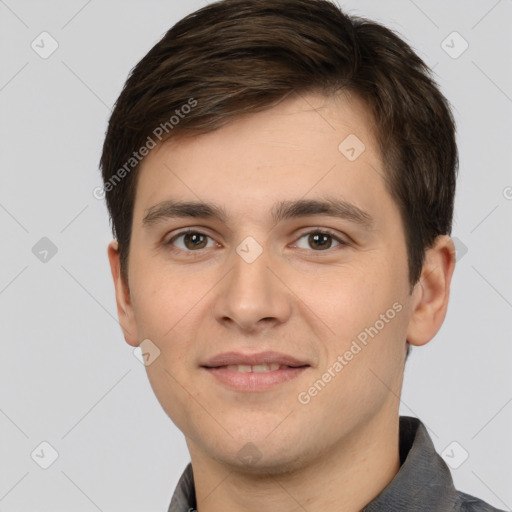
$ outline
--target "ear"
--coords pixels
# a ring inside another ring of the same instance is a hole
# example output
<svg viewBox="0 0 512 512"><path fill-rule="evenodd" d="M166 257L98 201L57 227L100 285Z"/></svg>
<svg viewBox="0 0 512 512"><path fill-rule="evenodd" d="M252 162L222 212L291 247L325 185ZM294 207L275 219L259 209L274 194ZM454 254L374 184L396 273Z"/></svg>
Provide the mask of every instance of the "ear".
<svg viewBox="0 0 512 512"><path fill-rule="evenodd" d="M420 346L429 342L439 330L445 318L448 305L451 280L455 266L456 257L455 252L455 246L451 238L445 234L437 237L432 247L426 251L425 260L419 281L415 285L413 291L412 311L407 333L407 340L411 345Z"/></svg>
<svg viewBox="0 0 512 512"><path fill-rule="evenodd" d="M115 240L108 245L108 254L115 291L118 316L120 325L127 343L132 346L136 347L140 345L137 334L137 327L133 310L128 283L125 283L121 273L120 254L118 250L118 242Z"/></svg>

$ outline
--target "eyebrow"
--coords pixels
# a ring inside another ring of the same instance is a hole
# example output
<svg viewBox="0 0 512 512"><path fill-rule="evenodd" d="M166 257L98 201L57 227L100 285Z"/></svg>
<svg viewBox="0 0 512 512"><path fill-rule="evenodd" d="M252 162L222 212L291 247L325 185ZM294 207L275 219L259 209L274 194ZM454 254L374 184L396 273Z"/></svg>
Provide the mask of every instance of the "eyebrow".
<svg viewBox="0 0 512 512"><path fill-rule="evenodd" d="M348 220L368 230L372 229L374 225L374 220L370 214L344 199L326 197L322 199L283 201L276 203L272 209L270 215L274 223L278 223L284 220L314 215L324 215ZM148 208L142 222L144 227L149 227L159 222L167 219L188 218L200 218L211 219L226 223L228 216L224 208L215 204L201 201L180 201L166 200Z"/></svg>

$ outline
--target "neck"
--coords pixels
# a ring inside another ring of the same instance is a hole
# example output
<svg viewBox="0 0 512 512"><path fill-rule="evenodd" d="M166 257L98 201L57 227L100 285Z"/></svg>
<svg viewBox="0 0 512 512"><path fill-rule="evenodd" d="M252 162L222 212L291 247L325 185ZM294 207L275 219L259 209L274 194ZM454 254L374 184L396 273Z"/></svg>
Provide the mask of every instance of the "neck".
<svg viewBox="0 0 512 512"><path fill-rule="evenodd" d="M392 480L400 468L399 447L399 415L394 411L395 416L385 416L377 415L372 418L371 424L359 425L335 446L331 446L314 461L309 460L300 469L283 473L256 475L229 467L205 455L191 440L187 439L191 456L195 485L198 512L258 512L271 509L289 512L303 509L312 512L335 510L339 512L358 512L381 492Z"/></svg>

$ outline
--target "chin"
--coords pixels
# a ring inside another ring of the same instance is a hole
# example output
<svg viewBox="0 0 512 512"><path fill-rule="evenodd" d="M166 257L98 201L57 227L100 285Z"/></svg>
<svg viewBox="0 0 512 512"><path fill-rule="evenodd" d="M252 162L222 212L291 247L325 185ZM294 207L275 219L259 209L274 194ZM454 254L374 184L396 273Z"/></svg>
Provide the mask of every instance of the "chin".
<svg viewBox="0 0 512 512"><path fill-rule="evenodd" d="M267 441L266 434L261 436L261 442L250 442L236 443L236 447L231 446L223 452L219 452L219 444L210 452L210 456L232 472L266 476L272 475L277 476L299 471L304 467L310 466L315 452L313 447L308 451L305 447L297 442L291 441L287 443L276 438L274 443Z"/></svg>
<svg viewBox="0 0 512 512"><path fill-rule="evenodd" d="M242 460L238 457L230 458L223 457L216 459L233 472L248 474L252 476L261 476L263 477L284 475L298 471L304 467L308 467L308 461L302 459L299 455L287 454L286 456L267 454L266 458L263 454L259 459L255 458L251 460L246 458Z"/></svg>

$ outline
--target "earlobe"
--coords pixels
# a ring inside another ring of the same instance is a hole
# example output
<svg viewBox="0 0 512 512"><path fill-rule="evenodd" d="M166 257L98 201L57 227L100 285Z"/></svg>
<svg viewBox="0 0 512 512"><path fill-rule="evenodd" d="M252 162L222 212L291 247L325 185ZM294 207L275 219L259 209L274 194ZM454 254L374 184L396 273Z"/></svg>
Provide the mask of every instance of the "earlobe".
<svg viewBox="0 0 512 512"><path fill-rule="evenodd" d="M108 245L108 255L115 291L117 310L119 322L125 339L128 344L135 347L139 346L136 324L128 285L124 280L121 273L120 254L118 250L118 242L114 240Z"/></svg>
<svg viewBox="0 0 512 512"><path fill-rule="evenodd" d="M421 276L413 291L413 301L411 317L407 333L407 339L411 345L420 346L429 342L439 330L446 316L449 298L451 280L455 266L455 245L448 235L442 235L437 237L433 246L427 250Z"/></svg>

